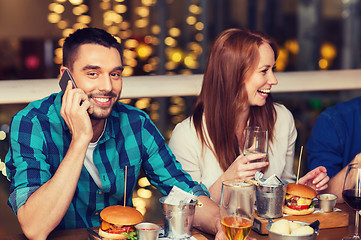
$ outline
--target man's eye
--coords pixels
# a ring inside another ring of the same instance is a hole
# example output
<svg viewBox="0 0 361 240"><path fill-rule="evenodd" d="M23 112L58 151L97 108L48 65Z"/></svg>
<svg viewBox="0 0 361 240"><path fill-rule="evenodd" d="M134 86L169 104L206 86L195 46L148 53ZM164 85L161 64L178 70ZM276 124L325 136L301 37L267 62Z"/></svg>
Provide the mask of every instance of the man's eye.
<svg viewBox="0 0 361 240"><path fill-rule="evenodd" d="M92 77L96 77L98 74L95 72L89 72L88 75Z"/></svg>
<svg viewBox="0 0 361 240"><path fill-rule="evenodd" d="M110 76L115 79L117 79L121 78L121 74L119 73L111 73Z"/></svg>

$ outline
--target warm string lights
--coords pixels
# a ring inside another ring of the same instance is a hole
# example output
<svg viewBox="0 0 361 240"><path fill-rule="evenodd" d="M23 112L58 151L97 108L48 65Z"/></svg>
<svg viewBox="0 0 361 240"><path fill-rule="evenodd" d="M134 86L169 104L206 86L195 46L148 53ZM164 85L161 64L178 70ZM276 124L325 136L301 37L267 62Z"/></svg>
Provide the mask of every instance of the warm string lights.
<svg viewBox="0 0 361 240"><path fill-rule="evenodd" d="M63 38L59 40L58 45L59 43L59 48L55 49L54 54L55 52L54 62L57 64L62 64L62 47L65 37L72 33L77 29L86 27L90 24L92 20L88 13L89 10L87 5L85 4L83 0L55 0L49 4L48 8L50 12L48 15L48 22L55 24L61 31L62 29L62 34Z"/></svg>
<svg viewBox="0 0 361 240"><path fill-rule="evenodd" d="M299 52L299 45L296 39L288 39L283 45L279 47L279 54L276 63L276 71L285 71L288 64L292 63L292 58L296 58ZM321 44L320 53L320 58L318 62L319 69L322 70L326 70L330 68L331 68L333 62L337 55L337 49L335 45L329 42L325 42Z"/></svg>

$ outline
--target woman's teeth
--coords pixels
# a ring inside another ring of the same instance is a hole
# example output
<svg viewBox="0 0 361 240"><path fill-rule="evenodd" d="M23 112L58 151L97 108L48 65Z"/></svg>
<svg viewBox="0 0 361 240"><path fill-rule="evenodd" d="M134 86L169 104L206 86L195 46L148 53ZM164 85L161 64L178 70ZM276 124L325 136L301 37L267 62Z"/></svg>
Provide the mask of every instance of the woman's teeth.
<svg viewBox="0 0 361 240"><path fill-rule="evenodd" d="M256 90L262 94L269 94L271 90L270 89L267 89L263 90Z"/></svg>

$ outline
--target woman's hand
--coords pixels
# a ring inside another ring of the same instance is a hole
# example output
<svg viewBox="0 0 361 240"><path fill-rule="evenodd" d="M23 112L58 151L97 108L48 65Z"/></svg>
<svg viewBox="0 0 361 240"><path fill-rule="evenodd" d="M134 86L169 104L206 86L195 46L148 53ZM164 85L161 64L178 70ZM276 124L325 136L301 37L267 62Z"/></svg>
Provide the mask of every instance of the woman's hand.
<svg viewBox="0 0 361 240"><path fill-rule="evenodd" d="M252 154L250 155L244 156L242 155L238 156L228 169L223 173L222 179L223 181L227 180L236 179L249 179L254 178L256 171L260 171L264 168L270 163L266 162L252 162L252 161L265 158L265 154Z"/></svg>
<svg viewBox="0 0 361 240"><path fill-rule="evenodd" d="M299 183L302 184L306 185L316 190L317 193L324 190L328 188L328 184L327 184L330 178L329 177L327 174L327 171L325 167L321 166L319 166L306 174L306 175L299 179Z"/></svg>

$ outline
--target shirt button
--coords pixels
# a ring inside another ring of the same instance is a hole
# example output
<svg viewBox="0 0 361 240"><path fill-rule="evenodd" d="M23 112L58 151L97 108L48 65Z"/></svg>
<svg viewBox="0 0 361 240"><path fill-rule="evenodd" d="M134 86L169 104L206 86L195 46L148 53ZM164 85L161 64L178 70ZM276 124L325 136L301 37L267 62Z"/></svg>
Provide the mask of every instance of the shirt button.
<svg viewBox="0 0 361 240"><path fill-rule="evenodd" d="M98 194L101 195L102 193L102 191L98 191Z"/></svg>
<svg viewBox="0 0 361 240"><path fill-rule="evenodd" d="M99 212L95 212L95 215L98 216L99 214Z"/></svg>

